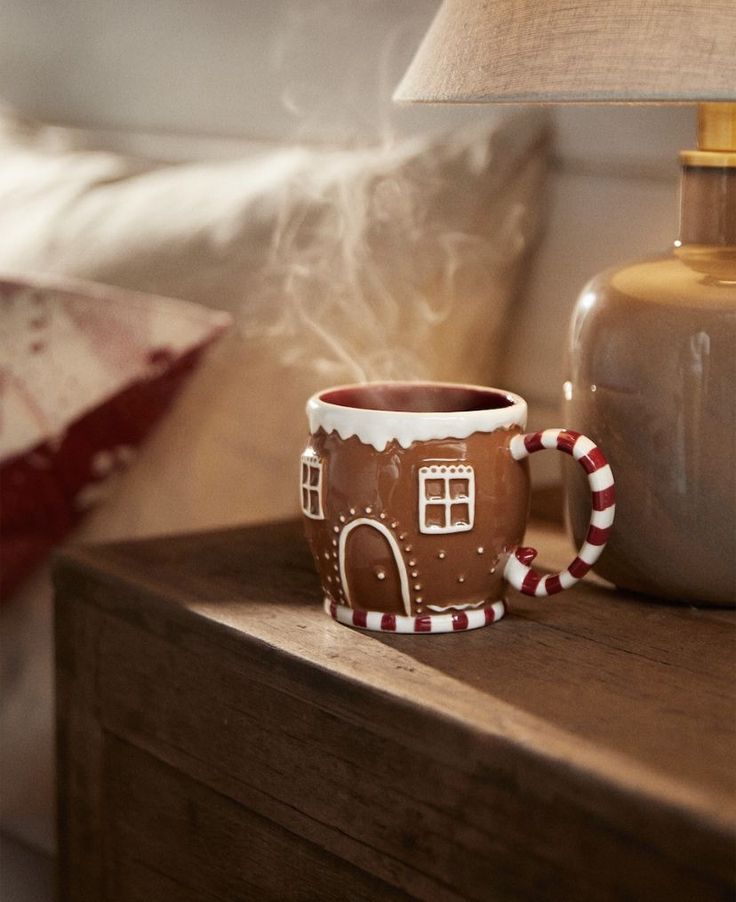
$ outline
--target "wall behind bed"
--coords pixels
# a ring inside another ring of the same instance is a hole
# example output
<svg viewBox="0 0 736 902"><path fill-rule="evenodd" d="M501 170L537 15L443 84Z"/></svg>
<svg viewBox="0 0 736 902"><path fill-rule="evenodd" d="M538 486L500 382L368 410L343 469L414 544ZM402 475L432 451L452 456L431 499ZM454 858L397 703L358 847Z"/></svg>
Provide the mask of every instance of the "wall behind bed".
<svg viewBox="0 0 736 902"><path fill-rule="evenodd" d="M104 131L108 144L124 151L138 147L170 157L227 153L235 139L378 142L387 136L437 130L474 118L505 115L505 111L486 107L418 107L395 109L390 94L439 3L432 0L179 0L0 0L0 96L23 112L48 121ZM505 382L530 398L533 426L557 421L562 345L571 306L584 282L603 267L666 248L675 235L677 216L677 150L693 143L694 113L688 108L571 108L556 111L558 138L550 226L509 325ZM556 478L556 464L544 459L547 479Z"/></svg>

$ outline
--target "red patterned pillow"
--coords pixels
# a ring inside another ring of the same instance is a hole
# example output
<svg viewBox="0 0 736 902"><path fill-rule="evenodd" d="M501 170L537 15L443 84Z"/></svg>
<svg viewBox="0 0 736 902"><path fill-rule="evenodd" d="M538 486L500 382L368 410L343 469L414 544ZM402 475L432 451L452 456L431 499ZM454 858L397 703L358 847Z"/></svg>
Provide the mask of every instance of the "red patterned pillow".
<svg viewBox="0 0 736 902"><path fill-rule="evenodd" d="M183 301L115 289L91 283L53 279L0 279L0 596L9 594L44 555L61 539L104 494L105 478L126 466L137 447L169 405L206 346L230 324L229 316Z"/></svg>

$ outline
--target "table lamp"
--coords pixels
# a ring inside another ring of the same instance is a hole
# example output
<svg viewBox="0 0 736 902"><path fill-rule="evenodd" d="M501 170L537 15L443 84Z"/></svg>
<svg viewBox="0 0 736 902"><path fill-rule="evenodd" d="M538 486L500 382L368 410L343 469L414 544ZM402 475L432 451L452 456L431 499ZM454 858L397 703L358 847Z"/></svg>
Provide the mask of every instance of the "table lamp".
<svg viewBox="0 0 736 902"><path fill-rule="evenodd" d="M393 98L401 102L460 103L699 103L698 150L682 151L680 235L671 252L610 270L594 278L582 291L571 323L563 396L565 426L588 434L605 449L618 483L616 527L595 571L622 587L678 602L736 605L736 3L732 0L467 0L445 0ZM583 540L589 516L586 488L571 472L566 477L568 523L577 542Z"/></svg>

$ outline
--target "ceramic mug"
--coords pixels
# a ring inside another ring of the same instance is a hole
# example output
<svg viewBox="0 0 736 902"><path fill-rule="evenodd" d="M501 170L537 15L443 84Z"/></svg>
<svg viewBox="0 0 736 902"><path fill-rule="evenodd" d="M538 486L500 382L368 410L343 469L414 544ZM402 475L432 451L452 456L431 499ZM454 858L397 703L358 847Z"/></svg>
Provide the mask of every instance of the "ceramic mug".
<svg viewBox="0 0 736 902"><path fill-rule="evenodd" d="M440 633L478 628L499 620L506 611L504 595L507 582L527 595L549 596L573 585L597 560L606 543L614 517L614 485L611 470L599 448L585 436L560 428L525 434L527 404L520 396L500 389L444 383L388 382L334 387L318 393L306 403L311 436L301 458L301 501L307 536L323 588L326 611L340 623L365 629L405 633ZM530 489L527 456L548 447L571 454L586 471L592 494L592 513L586 540L566 570L545 576L531 567L536 550L521 546L528 516Z"/></svg>

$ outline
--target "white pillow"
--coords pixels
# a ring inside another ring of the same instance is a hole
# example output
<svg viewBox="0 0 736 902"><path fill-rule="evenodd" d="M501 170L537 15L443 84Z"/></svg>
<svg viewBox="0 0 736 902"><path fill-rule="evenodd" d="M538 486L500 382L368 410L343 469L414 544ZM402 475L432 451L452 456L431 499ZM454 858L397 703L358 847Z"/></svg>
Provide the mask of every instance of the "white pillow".
<svg viewBox="0 0 736 902"><path fill-rule="evenodd" d="M209 304L233 312L240 329L201 370L108 506L100 509L85 529L91 536L120 537L215 526L297 513L294 464L304 432L303 402L312 391L328 384L372 378L429 378L489 382L498 378L502 355L501 338L511 300L542 218L549 131L545 115L527 112L493 125L486 123L442 136L422 136L375 148L255 147L239 160L168 165L148 163L104 152L75 150L72 133L6 118L0 129L0 268L51 271Z"/></svg>

